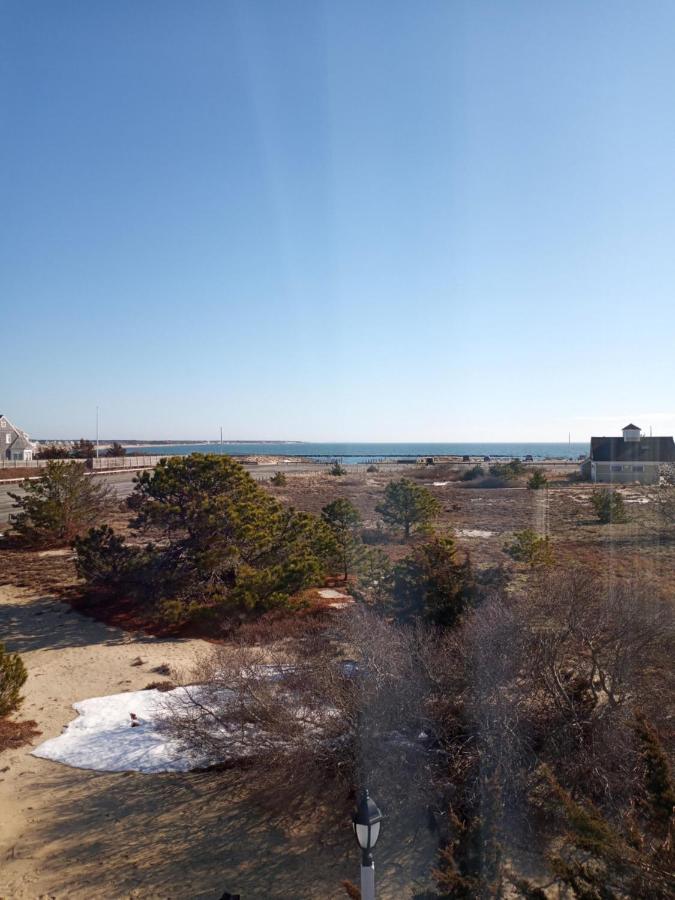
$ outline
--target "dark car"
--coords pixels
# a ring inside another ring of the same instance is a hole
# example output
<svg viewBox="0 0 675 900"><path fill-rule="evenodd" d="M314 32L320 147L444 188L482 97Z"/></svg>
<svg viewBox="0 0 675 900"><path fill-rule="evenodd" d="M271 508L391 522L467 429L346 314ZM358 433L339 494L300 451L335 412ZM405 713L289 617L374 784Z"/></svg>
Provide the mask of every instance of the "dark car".
<svg viewBox="0 0 675 900"><path fill-rule="evenodd" d="M529 454L524 457L524 461L527 462L533 462L533 456Z"/></svg>
<svg viewBox="0 0 675 900"><path fill-rule="evenodd" d="M466 455L464 455L462 459L463 462L470 462L470 456Z"/></svg>

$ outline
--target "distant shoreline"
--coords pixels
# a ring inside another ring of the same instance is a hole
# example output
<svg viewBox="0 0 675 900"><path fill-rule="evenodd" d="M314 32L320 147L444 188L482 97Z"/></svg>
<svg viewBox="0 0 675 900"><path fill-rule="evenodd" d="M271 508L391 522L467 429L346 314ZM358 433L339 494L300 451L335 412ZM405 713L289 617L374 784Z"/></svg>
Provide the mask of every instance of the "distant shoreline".
<svg viewBox="0 0 675 900"><path fill-rule="evenodd" d="M167 440L163 441L119 441L125 447L183 446L224 445L249 445L253 444L260 445L296 445L304 443L303 441L251 440L208 440L189 440L185 441L173 440Z"/></svg>
<svg viewBox="0 0 675 900"><path fill-rule="evenodd" d="M220 445L221 440L127 440L111 438L99 441L99 447L108 446L118 443L127 448L136 447L201 445ZM222 445L261 444L298 445L306 442L295 440L223 440ZM33 443L44 444L75 444L79 439L67 438L52 439L46 438L33 438ZM95 439L91 439L94 444Z"/></svg>

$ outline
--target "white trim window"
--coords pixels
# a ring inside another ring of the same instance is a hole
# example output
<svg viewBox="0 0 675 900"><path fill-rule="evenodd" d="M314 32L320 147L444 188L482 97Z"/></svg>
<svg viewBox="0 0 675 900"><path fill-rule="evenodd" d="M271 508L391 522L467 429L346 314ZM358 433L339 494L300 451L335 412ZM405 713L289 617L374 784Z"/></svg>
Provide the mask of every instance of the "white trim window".
<svg viewBox="0 0 675 900"><path fill-rule="evenodd" d="M6 443L8 444L12 443L12 435L11 433L7 433L6 436Z"/></svg>

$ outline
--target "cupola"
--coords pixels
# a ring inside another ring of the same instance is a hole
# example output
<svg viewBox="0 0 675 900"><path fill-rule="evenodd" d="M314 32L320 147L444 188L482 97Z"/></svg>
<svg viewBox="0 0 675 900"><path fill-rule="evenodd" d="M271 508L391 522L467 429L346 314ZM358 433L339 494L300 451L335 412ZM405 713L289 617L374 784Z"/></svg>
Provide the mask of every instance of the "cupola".
<svg viewBox="0 0 675 900"><path fill-rule="evenodd" d="M622 431L624 441L629 442L634 441L640 441L641 435L641 429L637 426L631 423L623 428Z"/></svg>

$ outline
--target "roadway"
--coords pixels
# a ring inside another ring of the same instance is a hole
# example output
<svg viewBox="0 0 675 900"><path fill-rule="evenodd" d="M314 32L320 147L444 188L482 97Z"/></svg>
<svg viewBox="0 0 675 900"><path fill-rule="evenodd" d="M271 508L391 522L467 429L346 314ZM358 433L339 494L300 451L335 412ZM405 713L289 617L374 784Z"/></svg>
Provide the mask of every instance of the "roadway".
<svg viewBox="0 0 675 900"><path fill-rule="evenodd" d="M326 467L320 464L308 463L279 463L275 464L262 464L245 467L256 480L267 480L277 471L306 474L312 472L325 471ZM132 471L98 474L92 477L104 478L107 484L111 485L120 499L127 497L132 493L134 486L133 481L138 472ZM22 493L20 483L3 484L0 480L0 524L4 525L8 522L10 514L14 508L12 499L8 493Z"/></svg>

